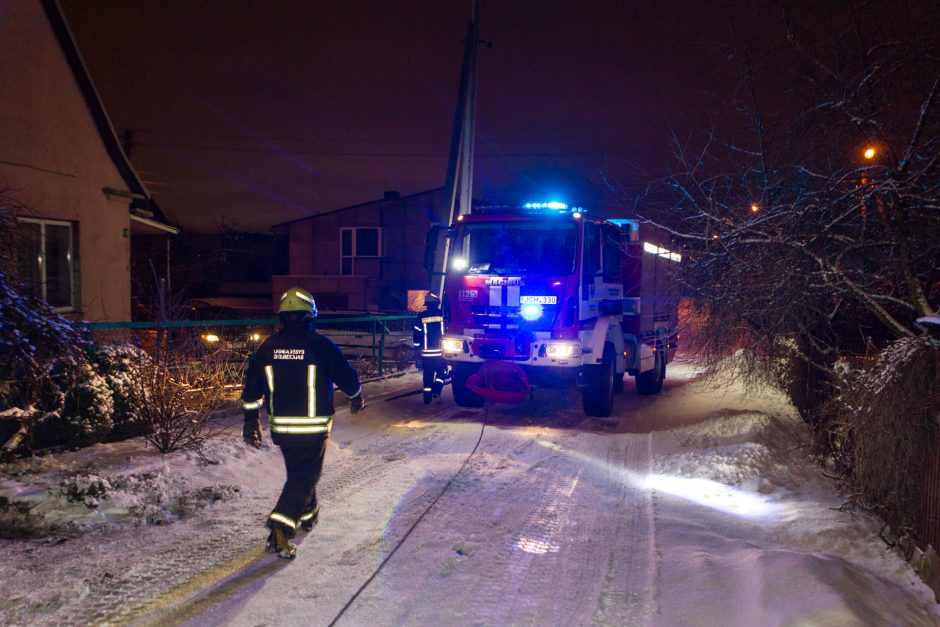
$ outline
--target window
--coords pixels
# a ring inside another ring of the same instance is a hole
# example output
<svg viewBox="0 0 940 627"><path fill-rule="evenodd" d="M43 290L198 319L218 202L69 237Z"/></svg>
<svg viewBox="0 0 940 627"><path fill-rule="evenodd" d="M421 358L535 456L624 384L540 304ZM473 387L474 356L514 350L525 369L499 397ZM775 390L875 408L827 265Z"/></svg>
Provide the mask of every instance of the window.
<svg viewBox="0 0 940 627"><path fill-rule="evenodd" d="M582 249L582 301L593 297L594 289L594 278L601 270L601 240L599 228L596 224L587 221L583 226L584 230Z"/></svg>
<svg viewBox="0 0 940 627"><path fill-rule="evenodd" d="M68 311L75 308L74 298L75 288L73 230L72 224L68 222L22 218L18 220L17 237L17 265L19 280L30 294L45 300L59 311Z"/></svg>
<svg viewBox="0 0 940 627"><path fill-rule="evenodd" d="M623 237L619 231L611 228L604 227L602 230L602 250L603 272L604 282L616 282L620 281L621 271L620 263L621 259L621 242Z"/></svg>
<svg viewBox="0 0 940 627"><path fill-rule="evenodd" d="M355 258L376 258L382 256L382 229L378 227L345 227L340 229L341 241L341 275L355 275Z"/></svg>

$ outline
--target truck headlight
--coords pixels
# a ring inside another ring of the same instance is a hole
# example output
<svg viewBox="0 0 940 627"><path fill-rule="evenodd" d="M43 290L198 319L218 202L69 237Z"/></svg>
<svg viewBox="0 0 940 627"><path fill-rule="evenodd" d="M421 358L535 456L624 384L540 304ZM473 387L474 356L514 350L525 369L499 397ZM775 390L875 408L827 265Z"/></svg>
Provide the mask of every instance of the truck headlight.
<svg viewBox="0 0 940 627"><path fill-rule="evenodd" d="M462 339L452 338L443 338L441 342L442 352L455 353L463 352L463 345L464 343Z"/></svg>
<svg viewBox="0 0 940 627"><path fill-rule="evenodd" d="M565 359L575 357L578 352L578 345L571 343L552 343L545 346L545 353L547 357L558 359Z"/></svg>

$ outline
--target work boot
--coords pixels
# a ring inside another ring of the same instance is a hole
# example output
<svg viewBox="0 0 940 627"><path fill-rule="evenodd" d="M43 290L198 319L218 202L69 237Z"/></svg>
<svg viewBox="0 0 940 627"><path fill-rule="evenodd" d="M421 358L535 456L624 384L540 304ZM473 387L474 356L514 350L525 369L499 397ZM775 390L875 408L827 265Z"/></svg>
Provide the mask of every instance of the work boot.
<svg viewBox="0 0 940 627"><path fill-rule="evenodd" d="M432 395L431 391L425 391L423 394L423 401L425 405L429 405L431 403L432 399Z"/></svg>
<svg viewBox="0 0 940 627"><path fill-rule="evenodd" d="M282 526L275 526L270 533L266 545L266 550L270 553L276 554L280 558L293 560L296 555L296 546L289 542L287 533Z"/></svg>
<svg viewBox="0 0 940 627"><path fill-rule="evenodd" d="M319 512L319 508L317 505L312 511L301 516L300 521L300 525L302 530L309 533L318 523Z"/></svg>

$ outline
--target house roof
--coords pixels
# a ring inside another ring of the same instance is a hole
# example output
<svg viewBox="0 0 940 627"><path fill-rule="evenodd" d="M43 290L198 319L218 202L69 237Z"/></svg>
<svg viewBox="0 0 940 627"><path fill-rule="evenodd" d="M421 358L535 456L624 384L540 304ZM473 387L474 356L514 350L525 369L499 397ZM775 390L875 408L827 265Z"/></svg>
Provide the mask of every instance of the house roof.
<svg viewBox="0 0 940 627"><path fill-rule="evenodd" d="M95 124L96 128L110 158L130 191L130 210L140 208L152 213L156 222L166 223L167 220L137 174L122 148L95 86L90 76L57 0L42 0L42 5L55 36L58 41ZM105 194L110 190L104 189ZM172 227L166 227L175 231Z"/></svg>
<svg viewBox="0 0 940 627"><path fill-rule="evenodd" d="M442 190L443 187L436 188L402 196L393 199L383 198L377 199L338 209L332 210L292 220L274 224L271 228L285 226L299 222L318 218L360 208L380 202L395 202L433 193Z"/></svg>

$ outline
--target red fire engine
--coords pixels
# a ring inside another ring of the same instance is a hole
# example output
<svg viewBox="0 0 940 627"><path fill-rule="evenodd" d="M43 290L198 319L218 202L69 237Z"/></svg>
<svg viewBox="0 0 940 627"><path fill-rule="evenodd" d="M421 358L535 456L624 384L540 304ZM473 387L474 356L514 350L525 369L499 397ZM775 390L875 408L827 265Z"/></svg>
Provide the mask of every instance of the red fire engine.
<svg viewBox="0 0 940 627"><path fill-rule="evenodd" d="M655 394L661 391L668 364L675 355L677 335L677 298L670 276L681 256L654 242L641 240L636 220L601 220L556 201L515 207L481 208L460 217L447 234L449 241L442 300L445 328L441 352L452 370L452 389L457 405L478 408L487 400L512 403L524 400L533 386L581 385L585 414L604 417L612 414L615 394L622 392L624 374L633 375L639 394Z"/></svg>

